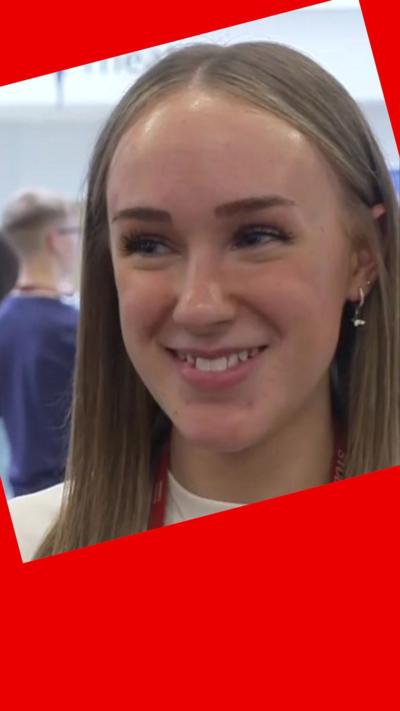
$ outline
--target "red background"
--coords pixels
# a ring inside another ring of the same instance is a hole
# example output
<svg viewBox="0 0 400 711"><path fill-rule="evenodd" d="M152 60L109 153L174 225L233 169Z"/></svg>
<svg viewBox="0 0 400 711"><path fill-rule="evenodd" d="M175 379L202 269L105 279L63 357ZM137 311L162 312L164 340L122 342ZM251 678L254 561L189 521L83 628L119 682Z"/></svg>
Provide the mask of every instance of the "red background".
<svg viewBox="0 0 400 711"><path fill-rule="evenodd" d="M288 709L396 709L400 707L398 674L399 618L399 533L400 471L389 470L161 530L22 565L5 501L0 488L1 642L2 709L104 708L111 709L193 708ZM146 5L78 3L74 0L66 4L31 3L28 8L15 3L1 9L0 85L313 4L294 0L247 2L243 6L219 3ZM398 86L398 26L393 5L373 0L360 0L398 146L400 137Z"/></svg>

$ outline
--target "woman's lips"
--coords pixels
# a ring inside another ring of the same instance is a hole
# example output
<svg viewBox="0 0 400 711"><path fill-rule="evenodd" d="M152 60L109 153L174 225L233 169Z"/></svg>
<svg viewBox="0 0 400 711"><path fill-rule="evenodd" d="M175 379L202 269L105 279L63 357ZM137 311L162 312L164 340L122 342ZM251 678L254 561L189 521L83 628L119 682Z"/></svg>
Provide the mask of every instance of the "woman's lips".
<svg viewBox="0 0 400 711"><path fill-rule="evenodd" d="M262 347L256 354L250 357L244 362L240 361L236 364L221 371L207 370L200 370L193 364L179 358L176 351L167 350L179 374L185 382L202 389L211 390L227 389L241 382L253 372L257 368L268 347ZM227 355L227 350L219 352ZM214 359L219 357L223 356L214 356Z"/></svg>

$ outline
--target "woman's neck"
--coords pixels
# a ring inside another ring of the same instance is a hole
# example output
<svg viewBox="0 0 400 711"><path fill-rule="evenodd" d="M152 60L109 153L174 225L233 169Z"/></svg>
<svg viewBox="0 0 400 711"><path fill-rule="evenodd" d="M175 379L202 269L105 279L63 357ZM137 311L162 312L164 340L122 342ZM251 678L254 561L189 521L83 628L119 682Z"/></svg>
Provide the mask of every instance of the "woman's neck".
<svg viewBox="0 0 400 711"><path fill-rule="evenodd" d="M299 491L328 483L332 475L332 462L335 444L334 427L331 412L329 395L325 403L317 402L313 403L285 427L267 437L256 446L242 451L228 453L209 451L194 446L186 440L173 427L171 443L171 470L176 480L189 491L203 497L222 501L249 503Z"/></svg>

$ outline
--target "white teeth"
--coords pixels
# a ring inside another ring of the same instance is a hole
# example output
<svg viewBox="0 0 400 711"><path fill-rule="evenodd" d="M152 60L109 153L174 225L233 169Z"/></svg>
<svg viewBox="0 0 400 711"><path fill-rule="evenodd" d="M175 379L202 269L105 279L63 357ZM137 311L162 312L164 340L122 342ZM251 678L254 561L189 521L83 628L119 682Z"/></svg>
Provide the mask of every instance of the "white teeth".
<svg viewBox="0 0 400 711"><path fill-rule="evenodd" d="M210 361L210 370L216 372L221 372L227 369L228 367L228 363L227 358L223 357L218 359L214 359Z"/></svg>
<svg viewBox="0 0 400 711"><path fill-rule="evenodd" d="M210 360L198 357L197 359L196 357L195 367L200 370L204 372L210 371L211 369L211 362Z"/></svg>
<svg viewBox="0 0 400 711"><path fill-rule="evenodd" d="M228 359L228 366L229 368L235 366L239 361L238 355L236 354L231 354Z"/></svg>
<svg viewBox="0 0 400 711"><path fill-rule="evenodd" d="M220 358L211 360L202 358L196 358L196 362L195 367L200 370L204 372L210 372L208 371L216 372L220 372L225 371L228 367L228 363L227 358L224 357Z"/></svg>
<svg viewBox="0 0 400 711"><path fill-rule="evenodd" d="M234 367L240 362L246 362L248 359L257 355L260 350L259 348L253 348L249 350L243 350L237 353L232 354L227 357L223 357L212 359L208 359L200 357L196 357L196 358L189 354L185 354L177 352L177 355L180 361L185 361L197 369L204 372L222 372L230 368Z"/></svg>

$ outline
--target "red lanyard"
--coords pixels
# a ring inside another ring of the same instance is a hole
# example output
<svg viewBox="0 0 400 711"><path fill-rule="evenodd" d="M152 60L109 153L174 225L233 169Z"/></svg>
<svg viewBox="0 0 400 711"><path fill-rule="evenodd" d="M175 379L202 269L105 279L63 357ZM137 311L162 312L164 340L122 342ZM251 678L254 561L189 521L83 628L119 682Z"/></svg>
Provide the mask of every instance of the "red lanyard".
<svg viewBox="0 0 400 711"><path fill-rule="evenodd" d="M169 442L164 448L159 465L157 475L154 484L152 501L148 526L148 530L161 527L164 525L167 495L168 481L169 453Z"/></svg>
<svg viewBox="0 0 400 711"><path fill-rule="evenodd" d="M169 443L164 448L159 465L157 475L154 484L153 495L149 520L148 530L161 527L164 525L167 498L168 480L169 456ZM331 482L336 482L344 478L344 465L346 453L341 444L341 438L337 436L331 471Z"/></svg>

